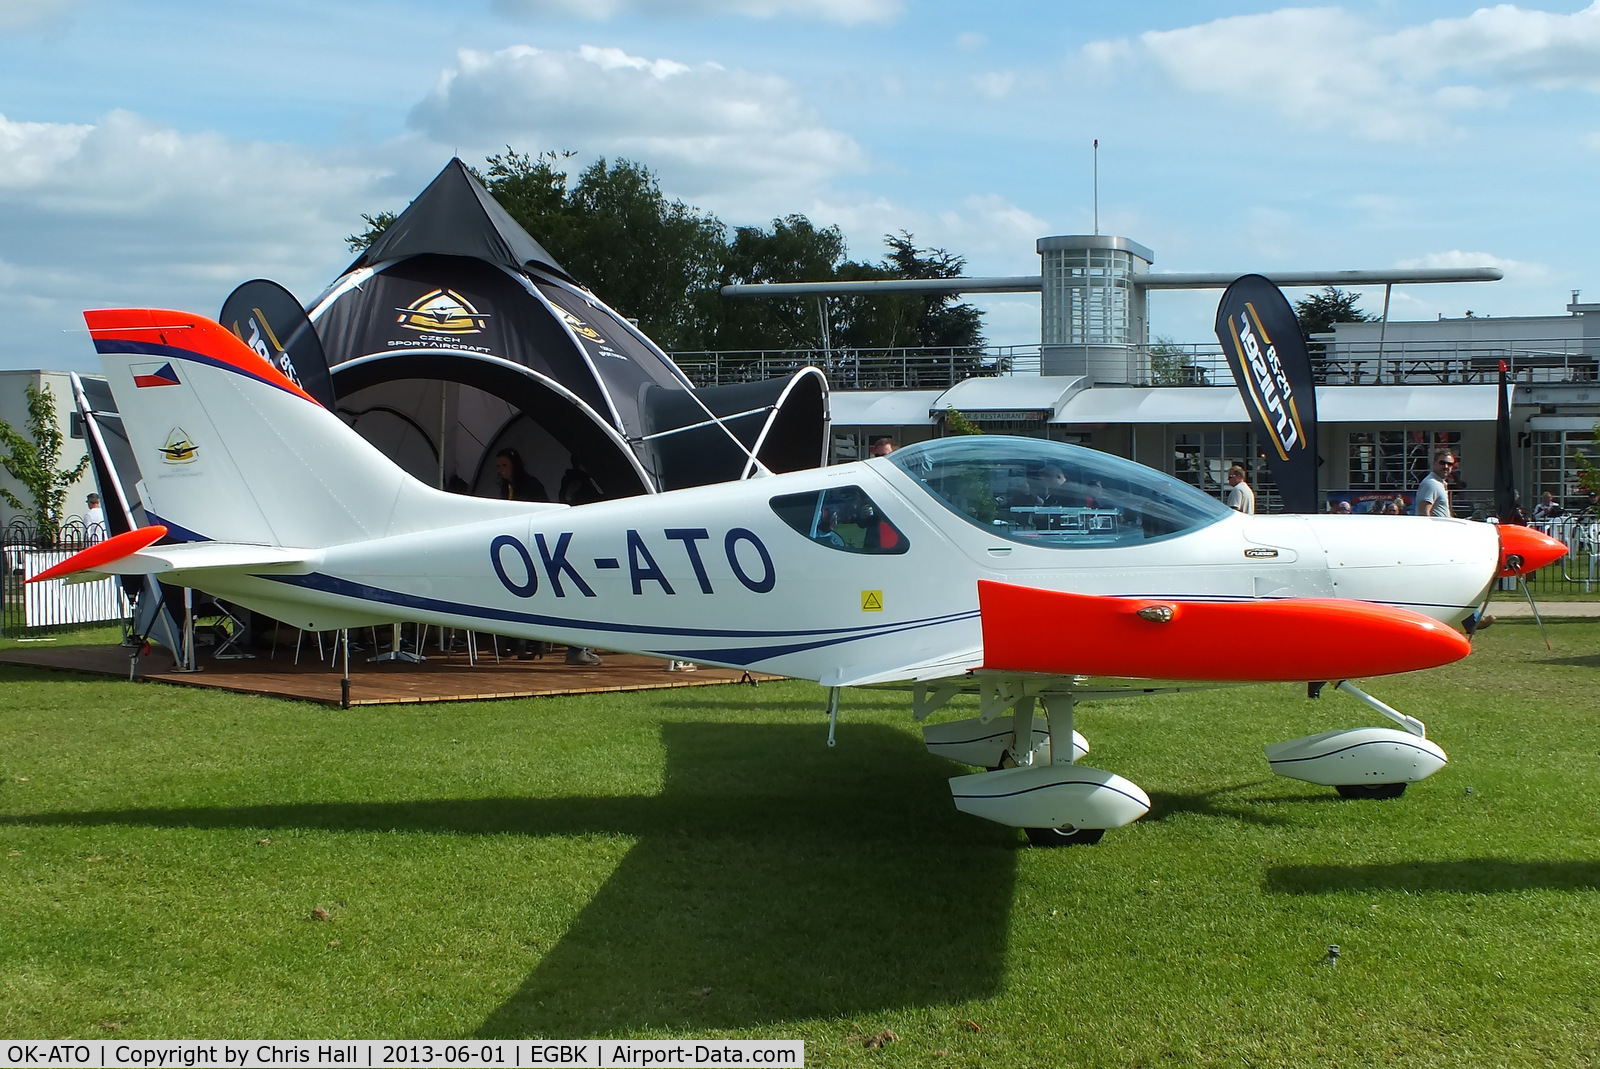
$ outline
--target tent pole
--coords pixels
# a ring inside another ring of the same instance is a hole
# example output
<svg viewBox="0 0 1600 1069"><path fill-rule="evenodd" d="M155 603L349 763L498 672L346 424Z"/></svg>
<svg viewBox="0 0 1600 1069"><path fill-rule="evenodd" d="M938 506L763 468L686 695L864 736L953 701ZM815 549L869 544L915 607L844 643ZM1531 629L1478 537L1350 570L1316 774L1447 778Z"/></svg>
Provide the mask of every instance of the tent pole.
<svg viewBox="0 0 1600 1069"><path fill-rule="evenodd" d="M438 489L445 490L445 450L448 384L441 380L440 385L440 414L438 448Z"/></svg>

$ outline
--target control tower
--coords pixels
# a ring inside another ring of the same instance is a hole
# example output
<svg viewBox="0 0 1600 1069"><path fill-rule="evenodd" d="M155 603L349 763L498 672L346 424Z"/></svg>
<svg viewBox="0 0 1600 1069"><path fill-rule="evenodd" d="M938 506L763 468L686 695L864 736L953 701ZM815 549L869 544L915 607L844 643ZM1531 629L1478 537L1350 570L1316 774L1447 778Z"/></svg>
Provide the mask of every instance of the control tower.
<svg viewBox="0 0 1600 1069"><path fill-rule="evenodd" d="M1148 379L1148 320L1145 282L1155 255L1148 248L1125 237L1094 235L1043 236L1036 241L1041 261L1041 374L1083 376L1091 383L1118 384L1138 383Z"/></svg>

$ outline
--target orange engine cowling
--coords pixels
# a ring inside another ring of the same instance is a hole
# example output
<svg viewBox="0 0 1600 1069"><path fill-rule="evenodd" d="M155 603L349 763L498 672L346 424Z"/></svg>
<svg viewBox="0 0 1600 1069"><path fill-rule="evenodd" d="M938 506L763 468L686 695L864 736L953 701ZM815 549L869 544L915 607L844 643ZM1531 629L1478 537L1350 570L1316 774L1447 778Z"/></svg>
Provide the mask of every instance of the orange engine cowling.
<svg viewBox="0 0 1600 1069"><path fill-rule="evenodd" d="M1499 524L1498 529L1501 551L1499 577L1512 577L1528 574L1558 560L1568 552L1568 547L1561 541L1526 526L1511 524Z"/></svg>

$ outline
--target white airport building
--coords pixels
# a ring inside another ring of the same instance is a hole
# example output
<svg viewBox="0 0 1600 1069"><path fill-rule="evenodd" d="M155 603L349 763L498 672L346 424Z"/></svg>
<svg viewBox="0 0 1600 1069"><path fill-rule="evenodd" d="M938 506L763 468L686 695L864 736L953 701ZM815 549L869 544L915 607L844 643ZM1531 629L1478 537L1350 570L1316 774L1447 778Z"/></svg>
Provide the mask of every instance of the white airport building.
<svg viewBox="0 0 1600 1069"><path fill-rule="evenodd" d="M889 290L954 293L1035 291L1041 296L1040 346L989 351L980 357L919 351L813 352L829 373L835 460L853 459L877 436L904 444L940 435L952 408L986 431L1078 442L1156 467L1220 495L1229 463L1245 462L1266 508L1276 493L1219 344L1151 345L1148 310L1154 289L1226 288L1233 274L1151 272L1154 252L1124 237L1076 235L1039 238L1040 276L924 282L832 283L727 287L728 296L818 296ZM1378 495L1411 494L1427 470L1435 447L1459 450L1463 484L1455 494L1456 514L1489 512L1499 364L1506 362L1512 381L1517 485L1528 508L1547 490L1574 505L1582 502L1574 454L1591 449L1600 405L1600 305L1579 305L1575 296L1565 315L1347 323L1313 339L1323 494L1354 499L1358 509ZM1457 271L1320 271L1268 274L1281 287L1365 286L1497 280L1497 270ZM721 354L682 354L679 362L699 379L715 379ZM801 354L761 354L776 368Z"/></svg>

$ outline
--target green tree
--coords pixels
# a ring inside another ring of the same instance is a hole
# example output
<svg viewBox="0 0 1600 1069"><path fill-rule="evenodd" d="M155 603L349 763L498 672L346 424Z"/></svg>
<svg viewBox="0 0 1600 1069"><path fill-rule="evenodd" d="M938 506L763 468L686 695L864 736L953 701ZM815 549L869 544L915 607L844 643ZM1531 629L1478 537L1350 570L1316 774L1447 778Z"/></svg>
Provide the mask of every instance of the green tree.
<svg viewBox="0 0 1600 1069"><path fill-rule="evenodd" d="M1358 308L1359 295L1329 285L1322 292L1310 294L1295 303L1294 307L1302 332L1309 339L1312 334L1324 333L1332 329L1334 323L1372 321L1375 317L1367 314Z"/></svg>
<svg viewBox="0 0 1600 1069"><path fill-rule="evenodd" d="M57 422L55 399L49 385L41 387L29 384L26 388L28 410L27 435L20 434L6 421L0 419L0 444L6 451L0 458L0 465L25 488L32 499L31 508L7 488L0 488L0 495L10 507L26 514L38 531L40 540L53 543L58 535L67 489L82 477L89 464L87 455L72 469L58 468L64 440Z"/></svg>
<svg viewBox="0 0 1600 1069"><path fill-rule="evenodd" d="M1171 338L1158 336L1150 348L1151 386L1172 386L1183 385L1192 372L1185 370L1191 366L1190 354Z"/></svg>
<svg viewBox="0 0 1600 1069"><path fill-rule="evenodd" d="M1326 343L1311 340L1311 335L1331 331L1334 323L1370 321L1375 318L1357 308L1358 295L1329 285L1322 292L1310 294L1294 304L1296 316L1306 340L1308 355L1313 365L1313 373L1320 379L1320 367L1326 356Z"/></svg>
<svg viewBox="0 0 1600 1069"><path fill-rule="evenodd" d="M1294 308L1303 333L1308 335L1330 331L1334 323L1371 321L1376 318L1358 308L1359 294L1328 286L1322 292L1310 294L1295 303Z"/></svg>
<svg viewBox="0 0 1600 1069"><path fill-rule="evenodd" d="M494 198L576 278L624 316L636 319L642 330L666 349L702 349L708 340L706 309L716 289L726 248L724 225L713 215L664 197L654 173L634 161L597 159L572 179L561 165L571 154L543 153L536 157L510 150L488 158L488 171L480 176Z"/></svg>
<svg viewBox="0 0 1600 1069"><path fill-rule="evenodd" d="M917 295L918 306L912 333L916 345L928 347L950 347L960 349L973 349L983 346L982 313L972 305L960 301L956 295L942 294ZM960 278L965 273L965 258L942 249L918 249L910 232L902 231L897 235L885 235L885 241L890 251L886 261L895 278L929 280Z"/></svg>
<svg viewBox="0 0 1600 1069"><path fill-rule="evenodd" d="M979 426L954 407L947 406L940 414L940 422L947 436L962 436L981 435L985 433Z"/></svg>
<svg viewBox="0 0 1600 1069"><path fill-rule="evenodd" d="M347 235L346 242L351 251L360 251L366 249L381 236L398 217L396 212L382 211L375 214L362 213L361 218L367 224L365 230L356 234Z"/></svg>
<svg viewBox="0 0 1600 1069"><path fill-rule="evenodd" d="M1575 454L1575 459L1578 470L1578 483L1586 491L1592 494L1600 494L1600 465L1596 465L1585 452L1580 451ZM1600 446L1600 420L1593 427L1594 442L1596 446Z"/></svg>
<svg viewBox="0 0 1600 1069"><path fill-rule="evenodd" d="M738 227L730 238L718 217L663 196L656 175L636 161L598 159L572 178L565 166L572 153L522 154L508 147L507 152L488 157L485 170L474 172L500 204L577 279L670 351L812 349L822 343L816 298L726 299L719 292L723 285L738 283L959 277L966 261L941 249L919 249L908 232L886 236L890 254L879 263L851 262L838 227L818 227L800 213L773 219L771 227ZM831 344L842 347L934 346L976 351L983 344L980 311L950 296L910 294L826 299ZM368 247L396 217L390 212L362 216L367 229L346 239L353 250Z"/></svg>
<svg viewBox="0 0 1600 1069"><path fill-rule="evenodd" d="M834 279L846 257L846 243L837 226L820 228L800 213L772 220L771 228L738 227L727 249L719 285L815 281ZM821 342L817 297L772 298L722 298L719 294L713 309L712 347L725 350L806 349L818 346Z"/></svg>

